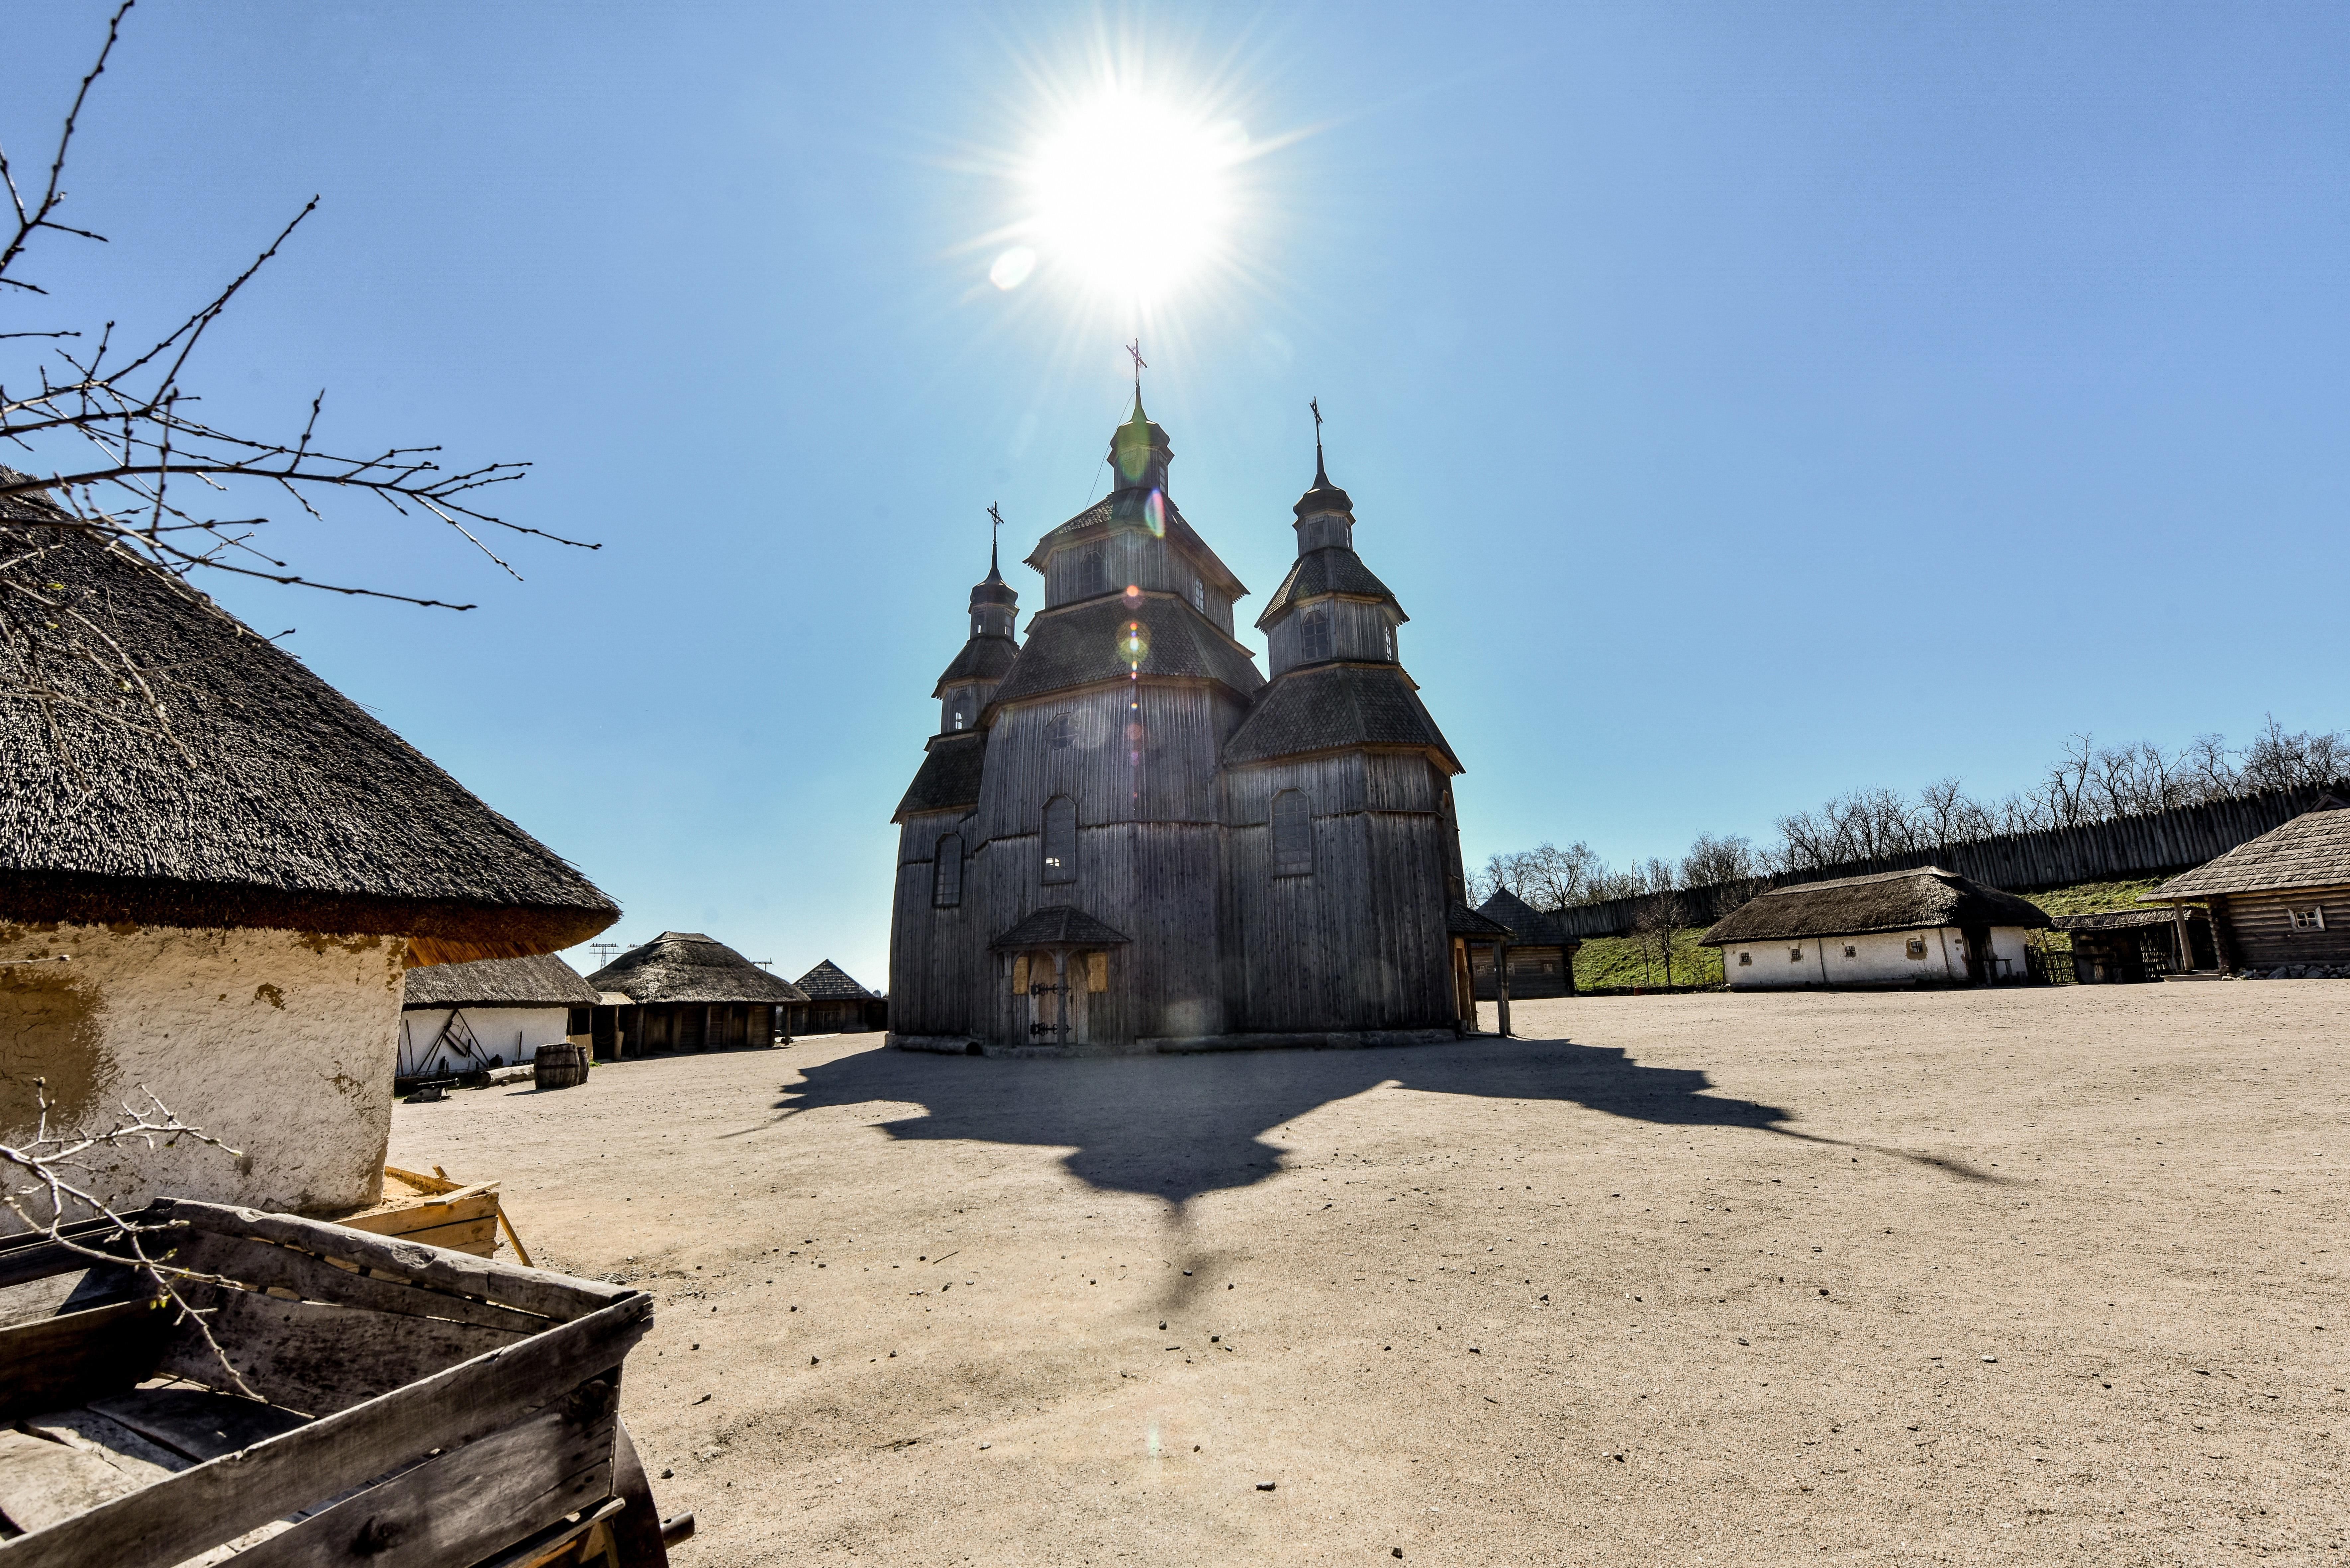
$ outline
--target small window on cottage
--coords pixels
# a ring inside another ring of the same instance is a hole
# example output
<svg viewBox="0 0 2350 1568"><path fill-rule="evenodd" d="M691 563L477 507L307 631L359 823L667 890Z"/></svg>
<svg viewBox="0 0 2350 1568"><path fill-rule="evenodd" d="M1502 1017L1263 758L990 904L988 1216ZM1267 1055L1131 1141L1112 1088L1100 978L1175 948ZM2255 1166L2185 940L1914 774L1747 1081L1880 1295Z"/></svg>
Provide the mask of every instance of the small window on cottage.
<svg viewBox="0 0 2350 1568"><path fill-rule="evenodd" d="M1191 583L1191 598L1194 608L1204 613L1205 604L1204 586L1202 580L1195 576Z"/></svg>
<svg viewBox="0 0 2350 1568"><path fill-rule="evenodd" d="M2314 905L2303 908L2288 907L2293 929L2303 931L2321 931L2326 929L2323 906Z"/></svg>
<svg viewBox="0 0 2350 1568"><path fill-rule="evenodd" d="M935 908L954 908L960 905L962 877L962 842L959 835L948 834L939 840L934 852L933 878L933 903Z"/></svg>
<svg viewBox="0 0 2350 1568"><path fill-rule="evenodd" d="M1790 962L1798 962L1802 961L1804 954L1803 949L1799 946L1792 946L1789 950Z"/></svg>
<svg viewBox="0 0 2350 1568"><path fill-rule="evenodd" d="M1302 662L1313 662L1331 658L1331 632L1328 616L1324 610L1316 608L1305 611L1300 621L1300 659Z"/></svg>
<svg viewBox="0 0 2350 1568"><path fill-rule="evenodd" d="M1750 967L1752 963L1752 957L1750 952L1742 951L1739 954L1738 962L1741 967Z"/></svg>
<svg viewBox="0 0 2350 1568"><path fill-rule="evenodd" d="M1058 751L1069 749L1076 741L1076 723L1074 715L1066 711L1055 714L1047 722L1045 729L1045 738L1048 748Z"/></svg>
<svg viewBox="0 0 2350 1568"><path fill-rule="evenodd" d="M1277 877L1310 875L1313 869L1312 825L1310 802L1305 791L1285 789L1274 796L1272 824L1274 875Z"/></svg>
<svg viewBox="0 0 2350 1568"><path fill-rule="evenodd" d="M1055 796L1045 807L1042 840L1042 880L1047 884L1073 882L1076 878L1076 821L1073 800L1066 796Z"/></svg>
<svg viewBox="0 0 2350 1568"><path fill-rule="evenodd" d="M1852 944L1846 944L1844 949L1844 957L1847 959L1856 958L1856 947Z"/></svg>
<svg viewBox="0 0 2350 1568"><path fill-rule="evenodd" d="M1927 943L1921 936L1911 936L1907 940L1906 948L1907 957L1912 960L1923 960L1927 955Z"/></svg>

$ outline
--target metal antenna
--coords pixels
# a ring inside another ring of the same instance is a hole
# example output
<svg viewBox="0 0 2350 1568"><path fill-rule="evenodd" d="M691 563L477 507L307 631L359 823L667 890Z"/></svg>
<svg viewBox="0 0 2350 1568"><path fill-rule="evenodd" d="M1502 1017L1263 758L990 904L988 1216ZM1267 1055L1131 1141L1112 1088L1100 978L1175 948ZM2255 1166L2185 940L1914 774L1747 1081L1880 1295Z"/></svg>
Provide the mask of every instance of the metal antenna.
<svg viewBox="0 0 2350 1568"><path fill-rule="evenodd" d="M772 966L775 961L767 960L765 961L753 961L756 965L764 970L772 970Z"/></svg>
<svg viewBox="0 0 2350 1568"><path fill-rule="evenodd" d="M592 952L598 956L599 968L608 965L612 955L621 950L622 944L612 941L598 941L588 944Z"/></svg>

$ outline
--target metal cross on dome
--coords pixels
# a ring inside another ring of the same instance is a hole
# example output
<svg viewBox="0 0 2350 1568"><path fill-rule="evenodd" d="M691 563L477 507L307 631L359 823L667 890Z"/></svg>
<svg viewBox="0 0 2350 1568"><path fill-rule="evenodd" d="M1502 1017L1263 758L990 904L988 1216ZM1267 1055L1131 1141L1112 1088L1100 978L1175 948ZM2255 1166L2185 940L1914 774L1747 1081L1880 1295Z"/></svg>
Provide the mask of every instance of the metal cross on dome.
<svg viewBox="0 0 2350 1568"><path fill-rule="evenodd" d="M1135 389L1139 397L1139 373L1141 369L1148 368L1147 363L1139 354L1139 337L1124 347L1133 361Z"/></svg>
<svg viewBox="0 0 2350 1568"><path fill-rule="evenodd" d="M1000 529L1004 524L996 503L992 502L987 511L991 520L991 547L992 558L1000 537Z"/></svg>

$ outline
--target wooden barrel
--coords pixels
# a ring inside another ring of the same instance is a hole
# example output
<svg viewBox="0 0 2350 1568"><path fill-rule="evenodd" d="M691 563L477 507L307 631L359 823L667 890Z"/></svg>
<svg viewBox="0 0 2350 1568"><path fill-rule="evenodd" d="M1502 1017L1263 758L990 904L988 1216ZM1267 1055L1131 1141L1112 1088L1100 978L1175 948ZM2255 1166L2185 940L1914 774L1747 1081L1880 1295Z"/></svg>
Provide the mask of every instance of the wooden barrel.
<svg viewBox="0 0 2350 1568"><path fill-rule="evenodd" d="M536 1086L542 1089L571 1086L586 1083L588 1072L587 1046L566 1044L549 1044L539 1047L534 1057L534 1078Z"/></svg>

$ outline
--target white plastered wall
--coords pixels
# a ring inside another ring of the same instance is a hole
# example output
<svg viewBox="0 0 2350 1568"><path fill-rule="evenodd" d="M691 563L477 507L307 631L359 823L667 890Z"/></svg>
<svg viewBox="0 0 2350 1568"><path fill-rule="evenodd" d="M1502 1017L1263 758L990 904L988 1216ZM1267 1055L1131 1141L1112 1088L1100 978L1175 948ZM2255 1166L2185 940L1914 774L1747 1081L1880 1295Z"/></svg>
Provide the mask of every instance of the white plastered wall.
<svg viewBox="0 0 2350 1568"><path fill-rule="evenodd" d="M438 1053L441 1067L432 1066L432 1048L453 1011L459 1011L484 1052L510 1065L532 1061L540 1044L567 1043L569 1008L467 1007L456 1010L437 1006L405 1010L400 1016L400 1072L419 1075L451 1074L472 1070L473 1066L456 1048L444 1046Z"/></svg>
<svg viewBox="0 0 2350 1568"><path fill-rule="evenodd" d="M111 1203L135 1205L163 1193L282 1210L333 1210L377 1199L390 1124L395 1033L405 988L404 944L399 938L325 936L280 930L0 924L0 960L42 960L0 966L0 1135L13 1145L31 1137L36 1103L33 1078L46 1078L53 1126L110 1127L123 1101L151 1093L182 1119L243 1152L242 1159L195 1143L88 1156L87 1188ZM0 1211L0 1230L21 1230L22 1222Z"/></svg>
<svg viewBox="0 0 2350 1568"><path fill-rule="evenodd" d="M1726 981L1732 990L1841 986L1897 986L1918 982L1965 982L1968 971L1964 943L1959 931L1950 928L1925 928L1913 930L1726 945L1722 950ZM2025 974L2025 931L2021 928L1992 928L1990 934L1998 981L2022 981ZM1922 943L1922 956L1911 957L1912 940ZM1801 960L1790 956L1800 949Z"/></svg>

